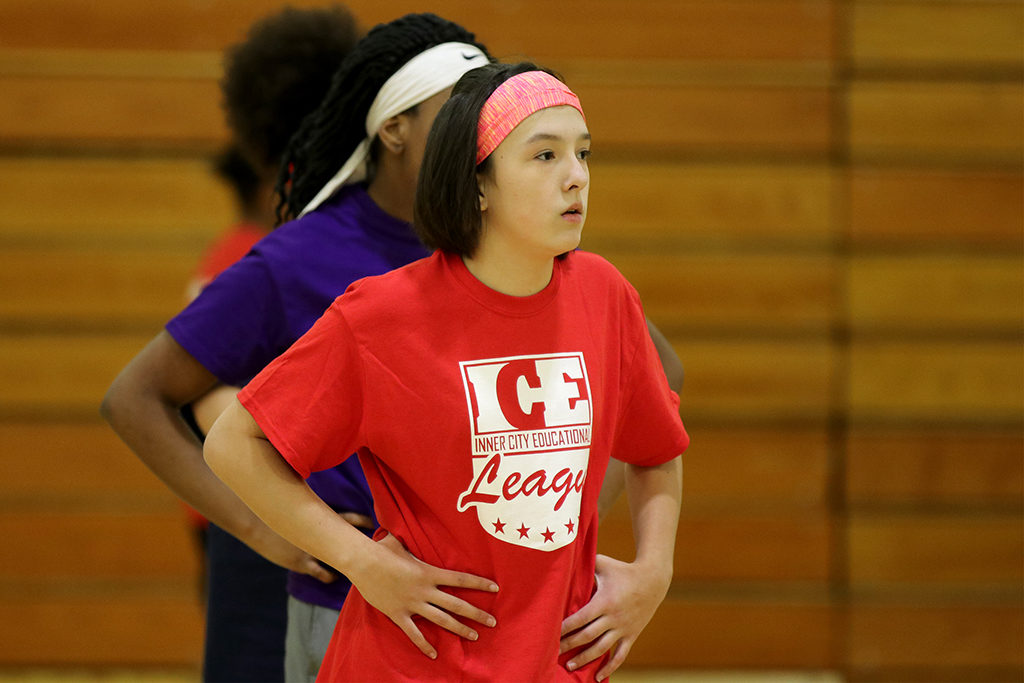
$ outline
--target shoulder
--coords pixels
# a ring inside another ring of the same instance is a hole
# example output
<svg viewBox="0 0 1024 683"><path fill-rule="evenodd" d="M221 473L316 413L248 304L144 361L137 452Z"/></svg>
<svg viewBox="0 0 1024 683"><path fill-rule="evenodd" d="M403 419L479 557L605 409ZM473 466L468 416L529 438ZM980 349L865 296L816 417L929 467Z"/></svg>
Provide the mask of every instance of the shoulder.
<svg viewBox="0 0 1024 683"><path fill-rule="evenodd" d="M347 186L336 195L316 209L302 216L283 223L259 243L258 248L269 251L313 243L336 242L339 238L344 239L348 234L363 233L367 230L365 218L365 205L368 199L361 185Z"/></svg>
<svg viewBox="0 0 1024 683"><path fill-rule="evenodd" d="M443 272L437 253L436 253L382 274L362 278L349 285L342 298L346 298L351 301L359 301L368 300L372 302L388 300L390 308L408 301L418 304L424 299L430 299L438 294L438 287L442 286Z"/></svg>
<svg viewBox="0 0 1024 683"><path fill-rule="evenodd" d="M610 293L620 293L635 297L635 289L615 266L605 258L597 254L581 250L577 250L567 255L563 264L564 272L566 277L588 288L598 288L598 291L606 291Z"/></svg>

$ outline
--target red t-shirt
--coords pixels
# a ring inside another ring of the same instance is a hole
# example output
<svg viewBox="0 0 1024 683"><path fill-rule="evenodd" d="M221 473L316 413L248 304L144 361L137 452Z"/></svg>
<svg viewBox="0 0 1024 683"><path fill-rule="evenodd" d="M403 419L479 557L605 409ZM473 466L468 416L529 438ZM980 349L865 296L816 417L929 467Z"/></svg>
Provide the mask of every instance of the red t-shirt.
<svg viewBox="0 0 1024 683"><path fill-rule="evenodd" d="M195 271L195 278L201 281L203 287L211 281L222 272L246 255L256 243L269 233L267 229L255 224L242 222L233 226L216 240L204 253Z"/></svg>
<svg viewBox="0 0 1024 683"><path fill-rule="evenodd" d="M301 476L331 467L357 450L371 489L381 529L393 534L413 555L431 565L491 578L501 587L497 594L450 589L497 618L496 629L475 625L480 640L470 642L421 619L418 625L439 653L433 662L418 651L397 626L352 590L319 674L320 681L516 681L593 680L601 661L571 673L563 667L574 652L558 657L561 621L584 605L593 593L597 530L597 498L610 456L639 465L657 465L678 456L690 442L679 416L678 397L668 388L634 288L603 258L577 251L556 262L550 285L534 296L514 297L501 294L476 281L458 257L439 253L398 270L353 284L302 339L254 379L239 397L273 444Z"/></svg>

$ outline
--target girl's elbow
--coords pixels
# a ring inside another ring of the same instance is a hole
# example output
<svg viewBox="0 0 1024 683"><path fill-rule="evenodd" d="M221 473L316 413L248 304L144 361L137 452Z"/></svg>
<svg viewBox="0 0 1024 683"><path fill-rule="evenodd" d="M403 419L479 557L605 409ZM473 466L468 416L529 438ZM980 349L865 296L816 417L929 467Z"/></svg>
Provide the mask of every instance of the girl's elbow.
<svg viewBox="0 0 1024 683"><path fill-rule="evenodd" d="M220 424L224 421L216 421L206 437L203 444L203 457L208 466L216 474L220 476L224 463L227 462L226 453L226 446L229 440L224 434L225 425Z"/></svg>
<svg viewBox="0 0 1024 683"><path fill-rule="evenodd" d="M125 369L118 375L108 388L100 403L99 412L102 418L116 430L118 425L126 419L127 412L132 405L137 405L142 398L133 388L133 384Z"/></svg>

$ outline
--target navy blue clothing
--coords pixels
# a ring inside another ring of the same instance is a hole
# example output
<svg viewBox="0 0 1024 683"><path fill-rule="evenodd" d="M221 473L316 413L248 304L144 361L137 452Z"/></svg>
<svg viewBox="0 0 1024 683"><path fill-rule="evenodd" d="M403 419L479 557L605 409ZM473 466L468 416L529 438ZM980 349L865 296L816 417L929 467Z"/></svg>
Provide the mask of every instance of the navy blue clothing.
<svg viewBox="0 0 1024 683"><path fill-rule="evenodd" d="M208 683L279 683L284 680L284 649L286 622L278 616L287 610L286 570L266 560L228 533L211 523L208 530L207 597L206 637L202 679Z"/></svg>

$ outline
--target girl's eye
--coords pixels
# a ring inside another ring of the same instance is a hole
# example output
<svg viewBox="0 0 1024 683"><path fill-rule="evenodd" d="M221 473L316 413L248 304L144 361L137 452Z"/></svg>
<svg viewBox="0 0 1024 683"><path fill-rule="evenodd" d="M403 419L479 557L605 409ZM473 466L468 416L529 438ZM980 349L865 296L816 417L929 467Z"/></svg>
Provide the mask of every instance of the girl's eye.
<svg viewBox="0 0 1024 683"><path fill-rule="evenodd" d="M580 160L585 161L589 160L591 156L591 149L581 149L577 154Z"/></svg>
<svg viewBox="0 0 1024 683"><path fill-rule="evenodd" d="M542 160L546 161L554 159L554 153L550 151L545 151L538 154L536 158Z"/></svg>

